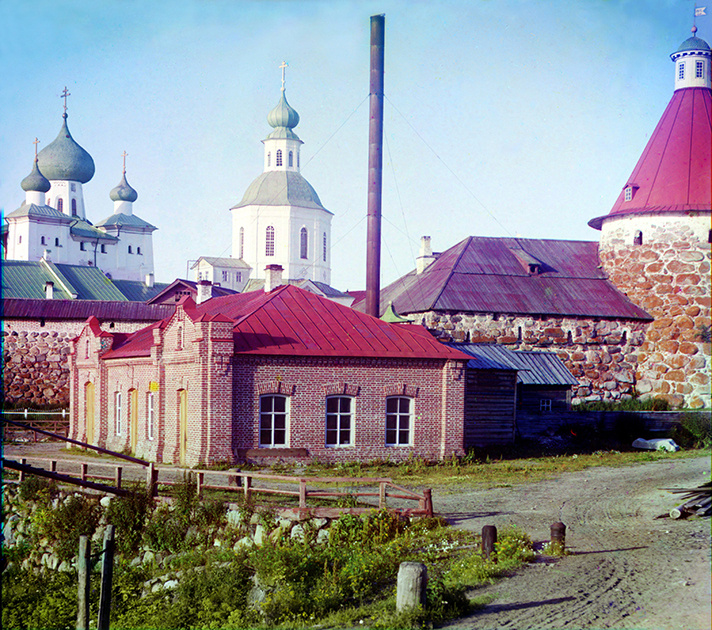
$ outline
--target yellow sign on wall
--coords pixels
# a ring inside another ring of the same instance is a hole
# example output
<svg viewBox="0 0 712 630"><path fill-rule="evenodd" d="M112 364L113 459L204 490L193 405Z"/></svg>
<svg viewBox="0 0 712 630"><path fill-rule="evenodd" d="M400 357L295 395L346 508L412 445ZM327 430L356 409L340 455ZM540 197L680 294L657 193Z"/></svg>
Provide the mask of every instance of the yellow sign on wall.
<svg viewBox="0 0 712 630"><path fill-rule="evenodd" d="M159 391L159 383L154 381L150 381L149 384L149 391L154 392L155 392Z"/></svg>

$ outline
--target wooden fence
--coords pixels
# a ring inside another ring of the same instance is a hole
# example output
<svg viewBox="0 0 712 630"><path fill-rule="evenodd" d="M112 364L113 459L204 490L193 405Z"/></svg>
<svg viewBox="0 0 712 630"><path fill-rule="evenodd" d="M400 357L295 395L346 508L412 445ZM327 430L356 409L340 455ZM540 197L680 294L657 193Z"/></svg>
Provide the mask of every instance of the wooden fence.
<svg viewBox="0 0 712 630"><path fill-rule="evenodd" d="M37 442L40 434L33 429L41 429L48 433L64 438L68 437L69 429L69 412L65 409L58 411L35 411L27 409L21 410L4 410L0 411L3 417L3 440L17 439L19 435L29 434L33 442ZM15 416L22 419L22 423L12 421L8 416ZM47 416L56 416L56 418L47 418Z"/></svg>
<svg viewBox="0 0 712 630"><path fill-rule="evenodd" d="M277 496L285 498L284 504L271 504L278 513L306 517L337 517L343 513L361 513L377 508L391 509L407 516L433 516L433 508L430 488L419 494L395 484L388 478L308 477L277 475L248 471L216 471L157 466L148 462L143 465L121 465L93 460L65 459L54 459L38 457L26 457L17 462L3 458L3 466L19 471L21 481L29 474L44 476L58 481L118 495L128 494L125 482L145 479L154 496L169 501L170 489L190 478L196 483L198 496L203 497L206 490L243 495L245 502L258 501L260 496ZM401 502L398 507L389 506L389 499ZM316 504L325 501L337 503L333 505ZM112 485L96 482L107 481ZM414 503L418 506L403 507Z"/></svg>

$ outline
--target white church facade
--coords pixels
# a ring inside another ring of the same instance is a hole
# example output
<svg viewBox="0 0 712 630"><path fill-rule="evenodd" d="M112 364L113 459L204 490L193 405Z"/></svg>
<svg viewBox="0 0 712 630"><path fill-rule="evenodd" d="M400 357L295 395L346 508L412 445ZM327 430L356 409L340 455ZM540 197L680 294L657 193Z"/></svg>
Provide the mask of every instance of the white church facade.
<svg viewBox="0 0 712 630"><path fill-rule="evenodd" d="M4 256L7 260L36 261L44 260L62 264L98 267L111 279L153 282L154 268L152 234L157 228L133 213L133 204L139 196L126 180L125 157L121 182L109 193L114 205L113 213L101 221L94 223L88 221L82 187L94 177L95 167L92 156L74 140L69 131L65 89L65 107L62 126L56 139L38 153L35 148L35 160L31 173L20 184L25 193L25 200L18 209L6 215L3 227Z"/></svg>

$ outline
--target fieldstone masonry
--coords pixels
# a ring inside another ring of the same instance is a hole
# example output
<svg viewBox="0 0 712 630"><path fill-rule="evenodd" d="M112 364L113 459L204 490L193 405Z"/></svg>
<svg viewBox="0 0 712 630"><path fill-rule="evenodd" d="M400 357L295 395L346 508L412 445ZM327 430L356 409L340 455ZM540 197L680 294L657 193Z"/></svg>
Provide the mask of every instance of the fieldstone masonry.
<svg viewBox="0 0 712 630"><path fill-rule="evenodd" d="M644 343L647 322L615 320L606 320L464 313L446 314L428 311L419 321L443 341L502 344L514 350L534 350L555 352L579 381L579 385L573 392L572 403L619 400L634 395L638 352Z"/></svg>
<svg viewBox="0 0 712 630"><path fill-rule="evenodd" d="M636 387L639 394L666 398L671 404L697 408L710 407L710 309L711 301L710 260L712 256L709 243L699 237L707 231L694 230L689 222L652 219L643 233L643 243L634 245L625 223L611 225L604 233L600 247L601 260L612 282L634 302L655 317L639 350L636 377Z"/></svg>

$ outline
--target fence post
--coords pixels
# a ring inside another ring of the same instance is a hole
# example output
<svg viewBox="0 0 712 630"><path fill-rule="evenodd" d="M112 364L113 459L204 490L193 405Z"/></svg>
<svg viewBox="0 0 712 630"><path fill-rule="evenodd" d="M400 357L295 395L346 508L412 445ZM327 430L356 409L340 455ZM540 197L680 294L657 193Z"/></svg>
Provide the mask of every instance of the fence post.
<svg viewBox="0 0 712 630"><path fill-rule="evenodd" d="M84 463L81 463L81 480L86 482L87 478L88 468L88 464Z"/></svg>
<svg viewBox="0 0 712 630"><path fill-rule="evenodd" d="M20 482L24 481L25 479L25 475L24 471L20 471L20 475L19 478ZM21 463L23 466L27 465L27 459L25 458L21 458Z"/></svg>
<svg viewBox="0 0 712 630"><path fill-rule="evenodd" d="M557 553L564 553L565 549L566 525L562 522L556 522L550 525L552 551L553 550Z"/></svg>
<svg viewBox="0 0 712 630"><path fill-rule="evenodd" d="M89 630L90 608L90 600L91 550L91 544L88 536L82 535L79 540L79 551L77 559L78 581L78 604L77 621L76 626L77 630Z"/></svg>
<svg viewBox="0 0 712 630"><path fill-rule="evenodd" d="M197 475L197 486L196 493L197 491L197 496L199 499L202 498L203 489L204 481L204 473L202 472L198 472Z"/></svg>
<svg viewBox="0 0 712 630"><path fill-rule="evenodd" d="M379 509L384 509L386 506L386 482L381 481L383 482L379 482Z"/></svg>
<svg viewBox="0 0 712 630"><path fill-rule="evenodd" d="M251 495L252 477L250 476L244 476L244 493L245 500L248 504L251 499Z"/></svg>
<svg viewBox="0 0 712 630"><path fill-rule="evenodd" d="M426 601L427 573L427 569L425 565L417 562L401 562L397 577L397 581L396 608L398 612L418 607L419 606L425 607Z"/></svg>
<svg viewBox="0 0 712 630"><path fill-rule="evenodd" d="M482 529L482 539L481 546L484 557L489 560L492 554L495 550L495 545L497 541L497 530L496 526L486 525Z"/></svg>
<svg viewBox="0 0 712 630"><path fill-rule="evenodd" d="M306 480L300 478L299 487L299 508L307 508L306 501L307 491L306 484Z"/></svg>
<svg viewBox="0 0 712 630"><path fill-rule="evenodd" d="M101 577L100 605L97 630L110 630L110 624L111 596L113 571L114 541L114 525L108 525L105 532L103 546Z"/></svg>
<svg viewBox="0 0 712 630"><path fill-rule="evenodd" d="M57 470L57 461L55 460L51 460L50 465L50 471L52 472L56 472Z"/></svg>
<svg viewBox="0 0 712 630"><path fill-rule="evenodd" d="M428 517L433 517L432 490L428 488L423 490L424 500L423 508L425 512Z"/></svg>
<svg viewBox="0 0 712 630"><path fill-rule="evenodd" d="M157 494L157 472L155 469L153 462L149 462L147 469L146 482L147 491L150 497L155 497Z"/></svg>
<svg viewBox="0 0 712 630"><path fill-rule="evenodd" d="M115 469L115 485L117 488L121 488L122 480L122 467L120 466L116 466Z"/></svg>

